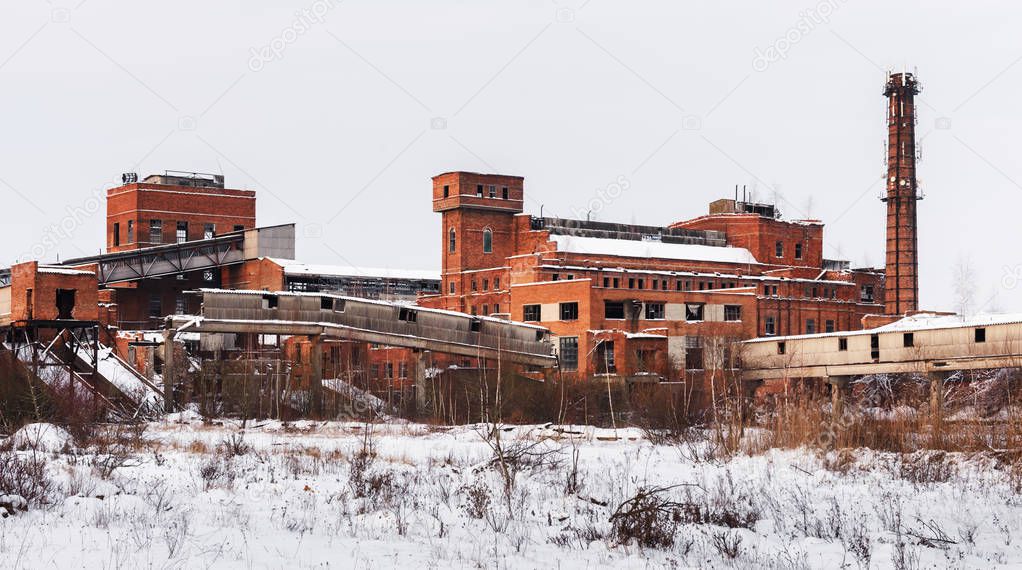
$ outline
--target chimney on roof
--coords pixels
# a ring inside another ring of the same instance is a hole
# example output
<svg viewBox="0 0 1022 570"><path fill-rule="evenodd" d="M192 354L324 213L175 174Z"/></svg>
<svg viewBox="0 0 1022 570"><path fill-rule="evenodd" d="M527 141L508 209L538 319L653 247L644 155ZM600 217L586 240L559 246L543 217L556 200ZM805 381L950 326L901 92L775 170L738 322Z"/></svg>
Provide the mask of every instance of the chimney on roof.
<svg viewBox="0 0 1022 570"><path fill-rule="evenodd" d="M918 252L917 229L917 202L922 198L918 192L916 173L916 149L915 136L916 112L914 97L920 90L915 74L903 73L888 74L884 94L888 99L888 112L887 177L886 194L882 199L887 205L885 307L886 315L901 315L918 309Z"/></svg>

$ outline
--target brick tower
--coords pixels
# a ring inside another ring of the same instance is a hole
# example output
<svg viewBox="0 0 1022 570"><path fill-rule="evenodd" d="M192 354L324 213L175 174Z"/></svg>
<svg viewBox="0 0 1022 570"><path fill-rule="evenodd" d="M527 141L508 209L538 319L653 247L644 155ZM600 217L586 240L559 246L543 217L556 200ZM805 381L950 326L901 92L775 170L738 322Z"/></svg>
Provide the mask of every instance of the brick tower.
<svg viewBox="0 0 1022 570"><path fill-rule="evenodd" d="M919 91L918 81L912 73L897 73L888 75L884 93L888 100L887 191L883 200L887 205L885 306L887 314L901 315L918 309L918 252L917 229L917 202L921 197L918 192L916 173L915 125L916 121L914 97Z"/></svg>

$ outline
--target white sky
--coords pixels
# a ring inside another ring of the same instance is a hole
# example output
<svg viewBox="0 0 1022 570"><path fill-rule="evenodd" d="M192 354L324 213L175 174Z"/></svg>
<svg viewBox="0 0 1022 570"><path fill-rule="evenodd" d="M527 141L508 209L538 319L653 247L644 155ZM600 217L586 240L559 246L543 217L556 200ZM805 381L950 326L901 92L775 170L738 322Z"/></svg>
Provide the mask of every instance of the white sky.
<svg viewBox="0 0 1022 570"><path fill-rule="evenodd" d="M883 190L884 68L917 68L924 87L918 127L923 156L918 172L927 197L920 205L921 294L924 307L955 309L954 267L966 259L975 275L975 309L1022 310L1018 215L1022 210L1022 165L1019 161L1022 39L1017 30L1022 7L996 2L613 2L601 0L379 2L183 1L37 0L2 3L0 18L0 186L5 211L0 264L8 264L34 249L47 260L92 254L104 246L104 213L68 215L129 170L143 175L169 169L224 172L229 186L256 189L259 225L298 222L298 257L307 262L379 267L432 268L439 266L439 215L430 212L430 175L450 170L492 171L525 176L528 212L583 217L600 190L625 179L628 189L593 212L597 220L663 224L703 214L710 200L733 195L734 184L746 184L767 200L777 191L784 216L824 219L826 255L863 264L883 264L884 206L877 198ZM787 49L784 57L757 67L753 59L772 45ZM285 46L273 59L252 61L254 49ZM71 227L70 236L48 243L54 223ZM318 23L301 14L302 8L326 13Z"/></svg>

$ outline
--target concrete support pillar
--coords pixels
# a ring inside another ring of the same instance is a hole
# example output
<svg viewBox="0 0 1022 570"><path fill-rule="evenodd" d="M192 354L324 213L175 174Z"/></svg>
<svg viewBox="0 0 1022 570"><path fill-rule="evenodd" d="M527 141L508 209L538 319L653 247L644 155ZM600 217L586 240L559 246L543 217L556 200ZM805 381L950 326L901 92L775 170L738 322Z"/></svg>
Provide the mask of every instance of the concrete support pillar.
<svg viewBox="0 0 1022 570"><path fill-rule="evenodd" d="M311 403L311 412L317 418L322 418L323 414L323 404L322 400L323 382L323 353L322 340L320 336L316 335L309 337L310 342L309 357L310 361L309 370L309 376Z"/></svg>
<svg viewBox="0 0 1022 570"><path fill-rule="evenodd" d="M162 377L163 381L165 408L165 412L172 413L175 409L175 404L174 391L176 384L176 377L174 347L174 340L175 330L170 329L163 332L163 343L162 347L164 364Z"/></svg>
<svg viewBox="0 0 1022 570"><path fill-rule="evenodd" d="M833 421L837 421L844 413L846 401L850 391L850 383L851 377L847 376L831 376L826 379L831 388L832 406L832 415Z"/></svg>
<svg viewBox="0 0 1022 570"><path fill-rule="evenodd" d="M422 415L431 411L429 395L429 387L426 376L426 352L419 351L414 353L415 359L414 375L415 387L416 413Z"/></svg>

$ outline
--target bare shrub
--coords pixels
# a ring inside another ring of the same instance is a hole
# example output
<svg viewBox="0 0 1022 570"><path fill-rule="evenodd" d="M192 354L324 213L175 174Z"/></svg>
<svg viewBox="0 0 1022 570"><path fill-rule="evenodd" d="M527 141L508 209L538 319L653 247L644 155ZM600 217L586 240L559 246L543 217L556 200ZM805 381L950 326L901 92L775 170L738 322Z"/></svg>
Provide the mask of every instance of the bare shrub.
<svg viewBox="0 0 1022 570"><path fill-rule="evenodd" d="M246 455L251 451L251 446L245 440L243 432L239 432L230 434L221 440L217 447L219 452L229 457L234 457Z"/></svg>
<svg viewBox="0 0 1022 570"><path fill-rule="evenodd" d="M54 485L46 472L46 462L35 454L23 457L12 451L0 451L0 495L13 495L21 497L28 505L35 506L46 504L51 501Z"/></svg>
<svg viewBox="0 0 1022 570"><path fill-rule="evenodd" d="M850 552L855 559L857 564L860 569L865 570L869 569L872 556L872 546L865 518L861 517L849 522L841 536L842 543L846 551Z"/></svg>
<svg viewBox="0 0 1022 570"><path fill-rule="evenodd" d="M947 482L953 477L956 471L954 463L950 461L944 452L919 452L904 456L894 463L894 475L917 485L926 485Z"/></svg>
<svg viewBox="0 0 1022 570"><path fill-rule="evenodd" d="M722 532L715 532L712 536L712 544L717 552L726 560L735 560L741 553L742 536L735 532L720 531Z"/></svg>
<svg viewBox="0 0 1022 570"><path fill-rule="evenodd" d="M634 496L620 504L610 518L613 534L618 543L623 544L634 542L643 547L656 548L668 548L674 545L676 532L681 519L680 513L684 506L663 496L671 488L656 488L640 487Z"/></svg>
<svg viewBox="0 0 1022 570"><path fill-rule="evenodd" d="M489 510L491 503L491 499L489 489L483 482L478 481L463 487L462 491L465 495L466 499L462 506L466 513L471 517L477 519L483 519L486 514Z"/></svg>
<svg viewBox="0 0 1022 570"><path fill-rule="evenodd" d="M201 463L199 467L198 473L203 482L203 489L208 490L219 484L229 484L233 483L234 477L230 460L224 458L218 455L215 455L208 458Z"/></svg>

